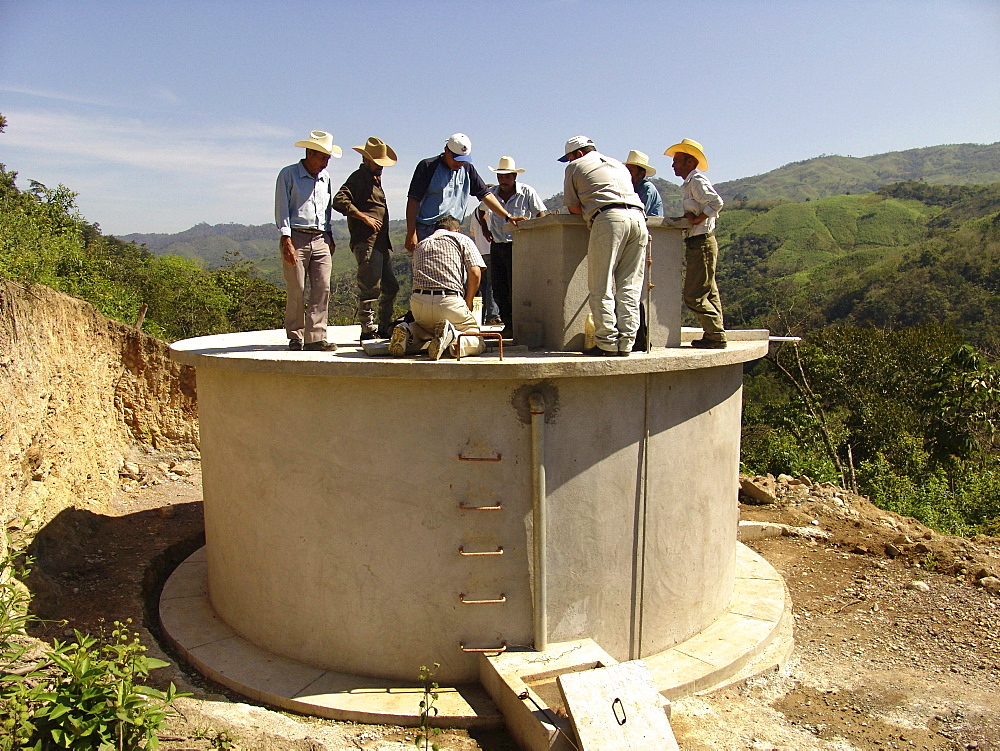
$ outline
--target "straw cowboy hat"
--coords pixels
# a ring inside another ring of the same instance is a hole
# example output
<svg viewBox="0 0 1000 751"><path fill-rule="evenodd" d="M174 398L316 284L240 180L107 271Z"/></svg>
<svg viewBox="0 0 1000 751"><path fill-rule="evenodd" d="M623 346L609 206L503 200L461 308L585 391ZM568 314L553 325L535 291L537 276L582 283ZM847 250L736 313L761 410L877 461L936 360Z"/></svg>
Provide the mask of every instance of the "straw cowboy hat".
<svg viewBox="0 0 1000 751"><path fill-rule="evenodd" d="M625 164L639 167L645 170L645 177L652 177L656 174L656 170L648 164L648 156L643 152L631 149L625 162Z"/></svg>
<svg viewBox="0 0 1000 751"><path fill-rule="evenodd" d="M500 158L497 168L489 167L490 170L498 174L507 174L509 173L520 174L524 173L524 169L516 168L515 160L511 157L505 155Z"/></svg>
<svg viewBox="0 0 1000 751"><path fill-rule="evenodd" d="M677 153L683 153L688 154L697 158L698 162L697 168L702 171L708 170L708 161L704 154L701 144L693 140L685 138L680 143L670 146L663 154L673 157Z"/></svg>
<svg viewBox="0 0 1000 751"><path fill-rule="evenodd" d="M351 148L370 159L376 164L384 167L396 164L397 158L395 152L386 144L381 139L374 137L369 137L364 146L355 146Z"/></svg>
<svg viewBox="0 0 1000 751"><path fill-rule="evenodd" d="M309 139L296 142L293 146L314 150L338 158L342 156L342 151L340 147L333 144L333 135L324 131L312 130Z"/></svg>

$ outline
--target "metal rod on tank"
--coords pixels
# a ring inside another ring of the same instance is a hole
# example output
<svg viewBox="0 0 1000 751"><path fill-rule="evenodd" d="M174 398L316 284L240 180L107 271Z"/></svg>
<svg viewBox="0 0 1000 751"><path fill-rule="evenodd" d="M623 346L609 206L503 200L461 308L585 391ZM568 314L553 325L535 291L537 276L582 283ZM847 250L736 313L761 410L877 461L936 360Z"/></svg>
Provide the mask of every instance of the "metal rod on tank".
<svg viewBox="0 0 1000 751"><path fill-rule="evenodd" d="M537 391L527 397L531 414L531 436L533 523L534 605L534 647L537 652L547 651L548 642L547 625L547 584L546 563L547 527L544 426L546 404L543 396Z"/></svg>

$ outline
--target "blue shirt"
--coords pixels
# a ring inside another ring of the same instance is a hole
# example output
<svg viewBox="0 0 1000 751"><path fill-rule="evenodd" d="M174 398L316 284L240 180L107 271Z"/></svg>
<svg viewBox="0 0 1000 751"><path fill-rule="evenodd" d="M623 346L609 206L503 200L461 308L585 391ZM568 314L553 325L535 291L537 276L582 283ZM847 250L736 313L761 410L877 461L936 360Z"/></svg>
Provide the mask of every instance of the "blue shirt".
<svg viewBox="0 0 1000 751"><path fill-rule="evenodd" d="M408 197L420 202L416 220L419 224L432 225L445 216L451 216L461 221L465 217L469 196L474 194L480 201L487 192L487 187L471 163L461 163L460 169L452 170L441 155L423 160L417 165L408 190Z"/></svg>
<svg viewBox="0 0 1000 751"><path fill-rule="evenodd" d="M331 177L324 168L315 178L306 170L302 161L281 169L276 181L275 198L275 222L282 236L291 236L291 229L308 229L331 232L332 194Z"/></svg>
<svg viewBox="0 0 1000 751"><path fill-rule="evenodd" d="M643 178L636 188L636 192L640 199L644 205L645 215L652 217L660 217L664 216L664 211L662 199L658 191L648 178Z"/></svg>

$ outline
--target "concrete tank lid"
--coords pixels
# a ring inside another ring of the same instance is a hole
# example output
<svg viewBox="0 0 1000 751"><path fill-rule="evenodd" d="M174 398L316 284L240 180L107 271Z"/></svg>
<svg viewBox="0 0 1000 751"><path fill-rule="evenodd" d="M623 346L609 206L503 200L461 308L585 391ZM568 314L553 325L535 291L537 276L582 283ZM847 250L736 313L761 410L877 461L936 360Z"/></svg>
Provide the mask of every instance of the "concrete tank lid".
<svg viewBox="0 0 1000 751"><path fill-rule="evenodd" d="M432 361L424 355L400 358L367 356L358 344L360 331L358 326L329 327L327 339L338 345L337 352L289 351L283 330L257 331L223 334L180 340L170 345L170 356L177 362L194 367L303 376L422 379L529 379L618 375L693 370L737 364L761 358L768 351L768 332L764 330L727 331L731 343L725 350L696 350L685 343L700 335L700 330L685 329L682 333L683 346L673 348L657 347L650 353L634 353L629 357L587 357L578 352L556 352L505 346L504 359L500 360L495 349L480 356Z"/></svg>

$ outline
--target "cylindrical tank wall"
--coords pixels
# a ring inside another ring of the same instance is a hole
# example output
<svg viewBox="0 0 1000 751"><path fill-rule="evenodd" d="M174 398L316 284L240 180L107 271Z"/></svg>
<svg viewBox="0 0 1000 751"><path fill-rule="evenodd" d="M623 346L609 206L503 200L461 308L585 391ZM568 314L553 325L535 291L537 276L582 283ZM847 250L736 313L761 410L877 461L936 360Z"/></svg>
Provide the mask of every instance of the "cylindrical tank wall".
<svg viewBox="0 0 1000 751"><path fill-rule="evenodd" d="M270 651L332 670L413 681L421 665L439 662L438 680L459 682L476 680L476 657L458 648L532 645L530 418L526 399L533 390L545 395L549 554L548 590L550 642L590 637L621 661L662 651L711 623L730 601L734 574L741 366L730 365L697 370L562 378L544 381L314 377L201 368L198 374L210 598L218 614L248 640ZM466 507L501 506L501 511L461 510ZM468 556L459 553L498 552L503 555Z"/></svg>

